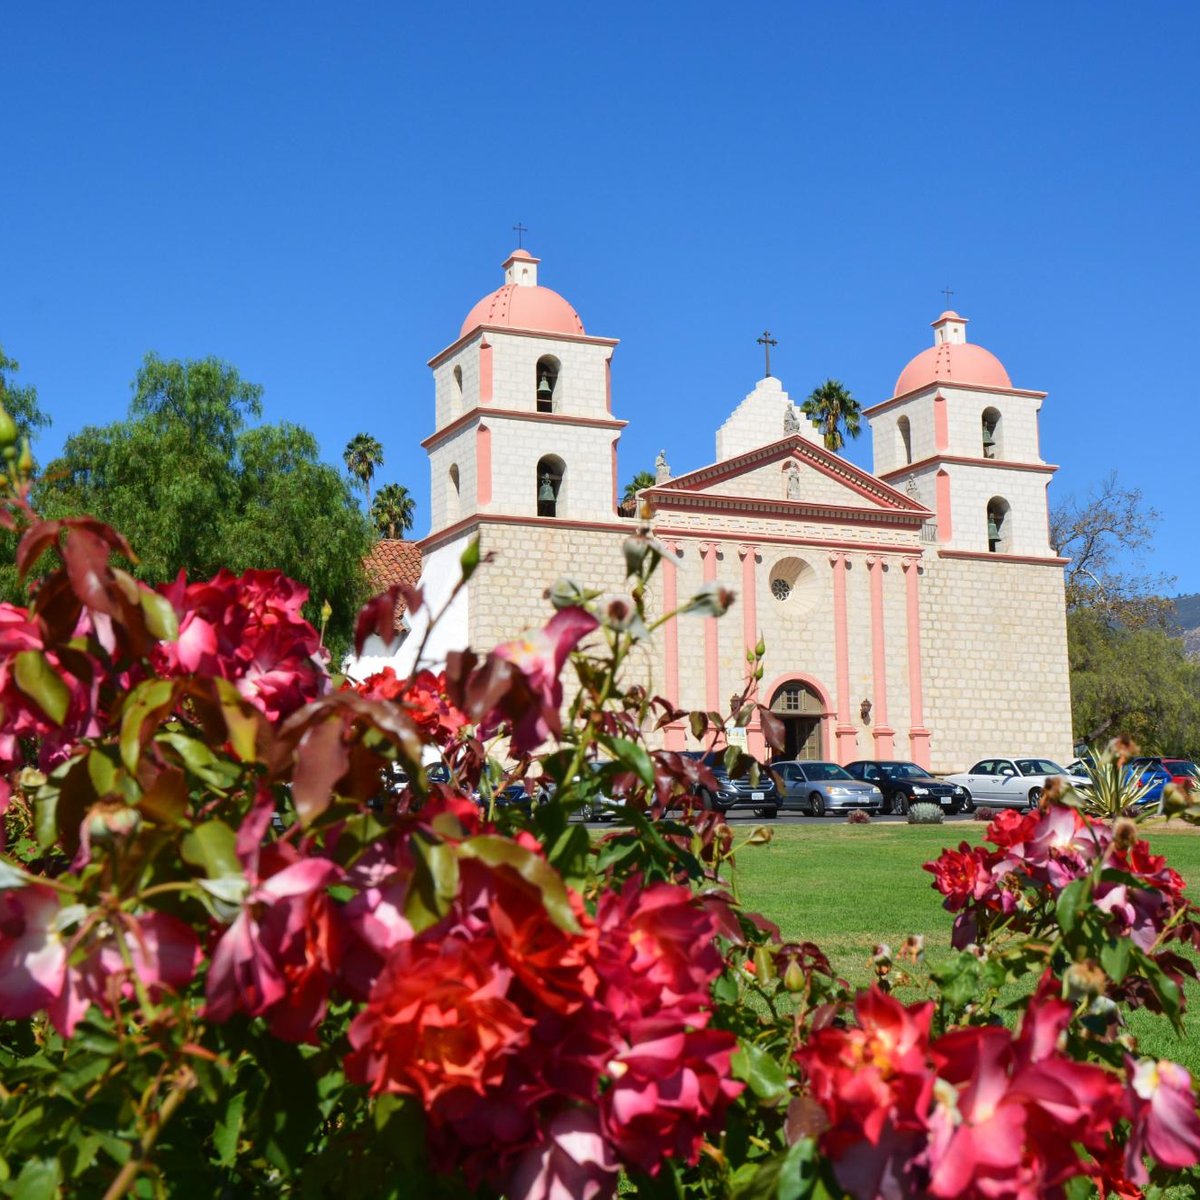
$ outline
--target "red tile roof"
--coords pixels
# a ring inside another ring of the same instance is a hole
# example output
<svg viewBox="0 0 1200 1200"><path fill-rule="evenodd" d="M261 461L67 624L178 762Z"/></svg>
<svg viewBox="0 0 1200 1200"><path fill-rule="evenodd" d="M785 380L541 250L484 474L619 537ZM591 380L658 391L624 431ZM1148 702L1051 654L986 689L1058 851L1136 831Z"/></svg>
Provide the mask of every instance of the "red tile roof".
<svg viewBox="0 0 1200 1200"><path fill-rule="evenodd" d="M385 591L394 584L402 583L415 588L420 577L422 561L418 543L400 539L379 539L364 561L364 568L369 581L377 593ZM405 600L399 598L396 607L396 629L402 628L402 617L406 610Z"/></svg>

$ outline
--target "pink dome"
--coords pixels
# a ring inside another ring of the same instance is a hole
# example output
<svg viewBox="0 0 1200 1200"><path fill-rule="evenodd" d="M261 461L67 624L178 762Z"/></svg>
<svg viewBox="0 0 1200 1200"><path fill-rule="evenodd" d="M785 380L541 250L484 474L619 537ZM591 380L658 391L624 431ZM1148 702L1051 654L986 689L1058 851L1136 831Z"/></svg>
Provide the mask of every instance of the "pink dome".
<svg viewBox="0 0 1200 1200"><path fill-rule="evenodd" d="M895 386L894 395L903 395L936 382L966 384L990 388L1011 389L1012 385L1009 375L997 357L979 345L965 342L955 343L945 342L922 351L911 360L901 373Z"/></svg>
<svg viewBox="0 0 1200 1200"><path fill-rule="evenodd" d="M547 287L506 284L482 299L471 309L462 325L460 337L464 336L481 324L526 330L582 336L585 332L581 319L571 305L559 294Z"/></svg>

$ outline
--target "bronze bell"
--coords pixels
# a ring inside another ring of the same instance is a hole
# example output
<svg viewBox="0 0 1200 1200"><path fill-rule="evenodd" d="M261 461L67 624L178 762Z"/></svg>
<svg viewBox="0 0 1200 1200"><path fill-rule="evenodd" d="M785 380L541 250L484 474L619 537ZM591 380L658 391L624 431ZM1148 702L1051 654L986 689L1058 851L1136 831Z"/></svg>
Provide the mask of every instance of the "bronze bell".
<svg viewBox="0 0 1200 1200"><path fill-rule="evenodd" d="M995 543L999 541L1001 536L999 526L993 514L989 513L987 533L989 543Z"/></svg>
<svg viewBox="0 0 1200 1200"><path fill-rule="evenodd" d="M538 384L536 395L539 400L551 400L553 392L551 385L547 375L543 373Z"/></svg>
<svg viewBox="0 0 1200 1200"><path fill-rule="evenodd" d="M542 476L538 496L539 502L549 502L553 503L556 499L556 495L552 477L548 472Z"/></svg>
<svg viewBox="0 0 1200 1200"><path fill-rule="evenodd" d="M996 443L993 428L988 425L984 425L983 430L982 443L985 453L994 450Z"/></svg>

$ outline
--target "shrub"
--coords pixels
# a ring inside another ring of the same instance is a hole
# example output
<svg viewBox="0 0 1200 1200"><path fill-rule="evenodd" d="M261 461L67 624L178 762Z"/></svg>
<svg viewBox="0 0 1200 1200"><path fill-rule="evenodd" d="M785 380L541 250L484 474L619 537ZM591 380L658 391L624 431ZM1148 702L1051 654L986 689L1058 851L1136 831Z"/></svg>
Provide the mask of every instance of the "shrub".
<svg viewBox="0 0 1200 1200"><path fill-rule="evenodd" d="M944 822L944 815L940 805L927 802L922 802L911 805L908 812L907 823L912 824L940 824Z"/></svg>
<svg viewBox="0 0 1200 1200"><path fill-rule="evenodd" d="M977 807L974 812L973 820L987 823L996 817L1000 810L984 807Z"/></svg>
<svg viewBox="0 0 1200 1200"><path fill-rule="evenodd" d="M871 823L871 817L865 810L859 809L855 809L847 816L847 824L864 824Z"/></svg>

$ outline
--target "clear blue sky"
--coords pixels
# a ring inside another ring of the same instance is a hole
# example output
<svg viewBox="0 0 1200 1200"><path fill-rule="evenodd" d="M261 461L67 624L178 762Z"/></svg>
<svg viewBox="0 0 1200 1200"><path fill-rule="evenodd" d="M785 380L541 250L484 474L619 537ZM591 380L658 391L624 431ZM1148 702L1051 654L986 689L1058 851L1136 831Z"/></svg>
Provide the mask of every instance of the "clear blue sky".
<svg viewBox="0 0 1200 1200"><path fill-rule="evenodd" d="M37 449L44 461L80 426L122 417L141 356L221 356L265 388L266 418L306 424L335 463L354 432L373 432L386 448L379 481L400 480L419 498L417 534L427 530L428 467L417 442L432 429L432 388L425 360L454 339L468 307L498 283L520 219L547 283L573 302L591 333L622 339L614 364L614 410L632 421L620 445L622 483L664 447L676 473L712 461L714 430L762 373L757 334L766 326L779 338L774 372L798 399L827 376L839 377L865 405L887 397L904 362L928 344L947 283L974 339L1000 356L1017 386L1044 390L1042 453L1061 467L1051 494L1082 494L1114 468L1162 514L1151 567L1177 575L1179 591L1200 591L1194 496L1200 157L1196 151L1200 6L1193 3L877 3L746 5L485 5L7 4L0 34L0 340L55 422ZM868 436L848 453L869 466Z"/></svg>

